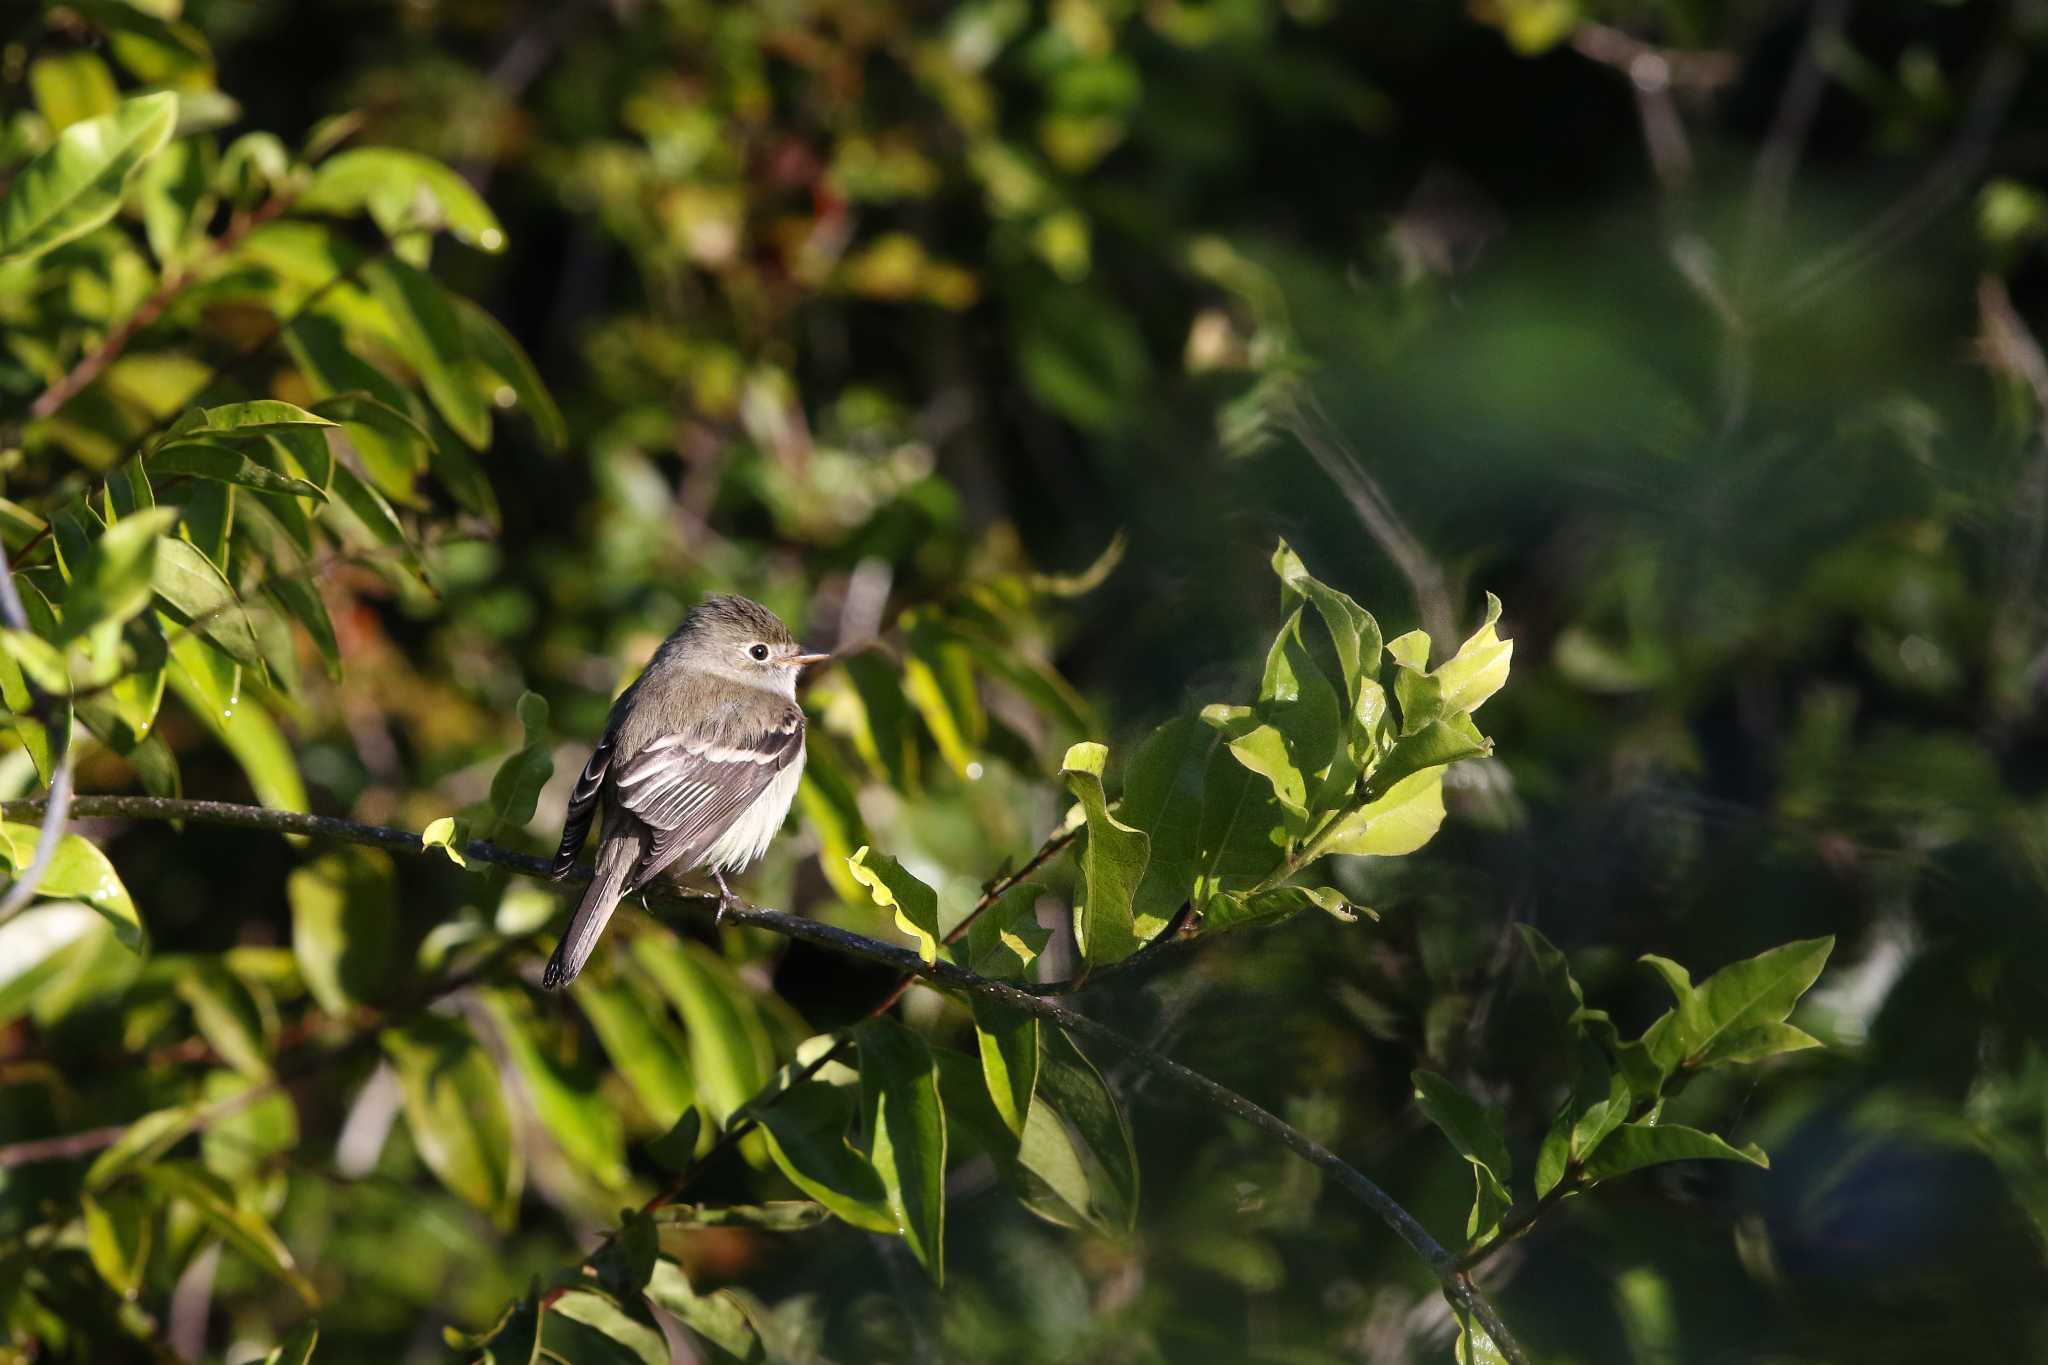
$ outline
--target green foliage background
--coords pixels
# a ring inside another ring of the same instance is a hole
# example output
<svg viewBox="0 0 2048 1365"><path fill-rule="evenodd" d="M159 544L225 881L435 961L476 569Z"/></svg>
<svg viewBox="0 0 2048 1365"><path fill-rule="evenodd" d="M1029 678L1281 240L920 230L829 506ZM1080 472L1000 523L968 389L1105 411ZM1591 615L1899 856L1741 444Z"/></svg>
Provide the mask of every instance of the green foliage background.
<svg viewBox="0 0 2048 1365"><path fill-rule="evenodd" d="M2029 3L1062 1L1050 4L66 2L0 15L0 532L35 630L6 636L0 797L34 795L58 765L72 692L78 789L248 801L541 852L611 698L700 592L745 590L842 657L810 686L811 777L747 898L924 950L1069 818L1087 826L960 945L976 971L1065 978L1174 925L1189 947L1089 983L1076 1007L1264 1104L1377 1180L1458 1251L1539 1360L1877 1361L2048 1355L2048 1041L2043 414L2040 17ZM80 819L30 910L0 927L0 1153L103 1131L87 1151L0 1164L0 1360L529 1358L532 1298L573 1282L537 1344L562 1359L1347 1361L1478 1356L1413 1253L1289 1152L1061 1032L914 990L881 1022L892 972L684 910L625 911L570 1000L532 990L562 893L487 865L214 826ZM1278 832L1232 864L1172 861L1223 782ZM622 1220L771 1085L792 1092L697 1172L663 1223ZM1382 798L1426 730L1431 762L1386 823L1337 814ZM49 187L75 152L112 213L89 213ZM791 1069L843 1029L856 1049L797 1084ZM9 817L0 856L29 864L36 821Z"/></svg>

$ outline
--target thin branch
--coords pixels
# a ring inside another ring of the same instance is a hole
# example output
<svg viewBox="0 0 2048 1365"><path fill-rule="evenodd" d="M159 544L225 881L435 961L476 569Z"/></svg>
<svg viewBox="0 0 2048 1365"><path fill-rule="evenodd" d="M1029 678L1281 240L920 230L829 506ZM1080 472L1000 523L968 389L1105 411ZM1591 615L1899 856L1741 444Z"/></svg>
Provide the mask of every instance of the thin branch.
<svg viewBox="0 0 2048 1365"><path fill-rule="evenodd" d="M1527 1365L1528 1358L1495 1309L1449 1252L1392 1196L1329 1149L1248 1098L1065 1005L1008 983L983 977L942 959L927 964L915 951L791 914L742 904L725 906L725 919L891 968L948 990L981 996L1053 1023L1079 1037L1121 1053L1131 1063L1274 1138L1325 1173L1340 1188L1367 1207L1427 1263L1451 1303L1480 1323L1512 1365ZM220 802L127 796L90 796L76 802L80 815L194 821L269 832L310 834L416 854L426 850L418 833L341 819ZM473 840L464 846L465 857L544 878L548 860ZM42 810L45 801L0 802L0 815L15 818ZM715 898L662 891L650 898L664 904L704 904ZM570 876L587 881L589 870L579 866Z"/></svg>
<svg viewBox="0 0 2048 1365"><path fill-rule="evenodd" d="M1990 155L1992 144L2019 90L2029 60L2022 44L2008 38L1992 53L1980 75L1962 126L1942 155L1908 193L1860 231L1807 264L1774 289L1766 319L1773 323L1797 313L1907 242L1934 222L1967 188Z"/></svg>
<svg viewBox="0 0 2048 1365"><path fill-rule="evenodd" d="M1738 291L1746 298L1754 284L1765 251L1782 224L1795 175L1827 84L1825 53L1842 39L1852 0L1815 0L1805 39L1789 75L1755 169L1738 270Z"/></svg>
<svg viewBox="0 0 2048 1365"><path fill-rule="evenodd" d="M1441 567L1403 521L1377 481L1372 478L1311 391L1296 383L1275 409L1280 422L1304 446L1321 469L1347 499L1367 529L1409 583L1419 614L1436 650L1455 648L1455 614L1448 580Z"/></svg>

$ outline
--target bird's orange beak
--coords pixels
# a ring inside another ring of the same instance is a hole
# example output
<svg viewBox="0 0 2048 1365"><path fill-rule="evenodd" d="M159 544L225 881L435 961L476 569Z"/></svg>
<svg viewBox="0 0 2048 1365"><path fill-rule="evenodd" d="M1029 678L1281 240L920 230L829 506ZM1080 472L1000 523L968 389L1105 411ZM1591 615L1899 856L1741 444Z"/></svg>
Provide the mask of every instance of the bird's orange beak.
<svg viewBox="0 0 2048 1365"><path fill-rule="evenodd" d="M828 660L832 656L827 652L801 652L782 656L778 662L786 666L799 668Z"/></svg>

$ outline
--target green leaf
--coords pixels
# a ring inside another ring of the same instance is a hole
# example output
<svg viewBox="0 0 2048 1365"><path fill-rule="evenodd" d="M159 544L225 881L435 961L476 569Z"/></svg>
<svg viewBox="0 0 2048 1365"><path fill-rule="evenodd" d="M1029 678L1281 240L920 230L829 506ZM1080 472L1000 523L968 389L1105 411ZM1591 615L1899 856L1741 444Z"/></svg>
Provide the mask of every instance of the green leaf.
<svg viewBox="0 0 2048 1365"><path fill-rule="evenodd" d="M43 872L36 891L43 898L81 901L91 906L110 924L122 946L139 955L147 950L148 936L124 884L105 854L81 834L63 834L51 861ZM41 830L35 825L0 821L0 853L4 853L14 874L23 873L33 862Z"/></svg>
<svg viewBox="0 0 2048 1365"><path fill-rule="evenodd" d="M1446 1078L1427 1070L1418 1069L1411 1073L1415 1099L1427 1118L1436 1125L1467 1160L1484 1168L1504 1183L1513 1174L1500 1113L1473 1100Z"/></svg>
<svg viewBox="0 0 2048 1365"><path fill-rule="evenodd" d="M156 1207L134 1188L125 1186L94 1193L89 1191L80 1195L88 1255L103 1280L125 1299L135 1300L141 1287L156 1229Z"/></svg>
<svg viewBox="0 0 2048 1365"><path fill-rule="evenodd" d="M460 242L490 253L502 250L506 240L498 222L483 199L452 169L417 153L386 147L363 147L340 152L322 163L294 207L307 212L345 214L366 211L384 232L392 237L411 229L445 229Z"/></svg>
<svg viewBox="0 0 2048 1365"><path fill-rule="evenodd" d="M1297 833L1305 831L1309 821L1307 780L1296 764L1287 737L1272 724L1258 724L1226 739L1227 747L1242 765L1268 782L1276 799L1292 818L1290 829ZM1217 712L1205 711L1205 719Z"/></svg>
<svg viewBox="0 0 2048 1365"><path fill-rule="evenodd" d="M119 105L119 95L111 72L97 54L80 48L39 57L29 65L28 81L37 108L53 131L59 131L83 120L112 113Z"/></svg>
<svg viewBox="0 0 2048 1365"><path fill-rule="evenodd" d="M683 1016L697 1099L721 1125L761 1089L774 1065L772 1045L752 997L727 964L702 944L681 942L666 934L639 934L631 942L633 956Z"/></svg>
<svg viewBox="0 0 2048 1365"><path fill-rule="evenodd" d="M529 357L510 332L483 308L459 296L454 299L455 308L477 360L496 376L534 423L543 445L558 452L567 446L567 428L560 411ZM504 406L504 394L494 395L500 406Z"/></svg>
<svg viewBox="0 0 2048 1365"><path fill-rule="evenodd" d="M467 860L461 849L467 841L467 833L454 818L444 816L429 822L424 828L421 835L422 846L426 849L439 848L449 861L460 867L467 867Z"/></svg>
<svg viewBox="0 0 2048 1365"><path fill-rule="evenodd" d="M899 791L915 791L918 784L918 744L898 670L880 649L861 650L837 661L839 669L852 688L857 707L849 706L853 746L867 765Z"/></svg>
<svg viewBox="0 0 2048 1365"><path fill-rule="evenodd" d="M829 1220L830 1212L821 1203L805 1200L779 1200L761 1204L714 1206L695 1204L670 1204L655 1210L652 1216L659 1224L692 1227L746 1227L775 1232L790 1232L810 1229Z"/></svg>
<svg viewBox="0 0 2048 1365"><path fill-rule="evenodd" d="M119 207L128 177L168 142L176 118L177 96L167 91L129 99L113 112L65 127L52 144L15 175L0 206L0 264L31 259L87 233L111 219Z"/></svg>
<svg viewBox="0 0 2048 1365"><path fill-rule="evenodd" d="M1294 610L1269 649L1256 715L1281 734L1290 767L1301 775L1306 793L1301 804L1321 807L1341 798L1357 775L1344 740L1349 707L1342 705L1328 678L1307 647L1302 634L1302 610ZM1285 808L1296 809L1276 784L1276 792Z"/></svg>
<svg viewBox="0 0 2048 1365"><path fill-rule="evenodd" d="M1037 903L1046 890L1036 883L1023 882L1012 885L970 923L963 951L955 948L955 959L980 976L1004 980L1022 979L1031 963L1036 960L1050 938L1050 931L1037 922Z"/></svg>
<svg viewBox="0 0 2048 1365"><path fill-rule="evenodd" d="M576 1289L564 1295L550 1306L541 1325L540 1340L542 1357L585 1365L671 1365L671 1357L660 1329L639 1304L630 1310L607 1296Z"/></svg>
<svg viewBox="0 0 2048 1365"><path fill-rule="evenodd" d="M204 725L224 743L245 772L259 801L270 808L303 812L307 809L305 790L291 751L275 723L259 704L242 696L240 665L189 633L178 632L169 648L173 666L167 675L168 683Z"/></svg>
<svg viewBox="0 0 2048 1365"><path fill-rule="evenodd" d="M260 668L264 663L253 625L238 595L215 562L193 545L170 536L158 539L152 582L156 594L179 614L180 618L216 644L239 663Z"/></svg>
<svg viewBox="0 0 2048 1365"><path fill-rule="evenodd" d="M689 1283L685 1272L675 1262L664 1259L656 1262L647 1291L648 1299L686 1326L697 1340L709 1365L764 1365L768 1356L742 1302L728 1289L700 1296Z"/></svg>
<svg viewBox="0 0 2048 1365"><path fill-rule="evenodd" d="M205 1110L199 1105L184 1105L152 1111L139 1117L110 1145L93 1160L84 1177L84 1187L90 1191L103 1190L134 1168L156 1161L191 1133L205 1116Z"/></svg>
<svg viewBox="0 0 2048 1365"><path fill-rule="evenodd" d="M1149 857L1132 904L1134 934L1145 941L1160 933L1192 895L1201 863L1201 835L1204 801L1203 778L1212 754L1219 747L1215 733L1195 717L1182 716L1159 727L1139 746L1128 763L1118 818L1148 835Z"/></svg>
<svg viewBox="0 0 2048 1365"><path fill-rule="evenodd" d="M1468 719L1460 717L1453 721L1432 721L1396 741L1372 772L1367 790L1376 798L1390 792L1404 780L1419 772L1491 753L1491 742L1479 734Z"/></svg>
<svg viewBox="0 0 2048 1365"><path fill-rule="evenodd" d="M241 1075L255 1081L266 1081L272 1076L260 1010L246 987L213 957L194 959L180 970L174 983L176 992L192 1011L195 1025L220 1058Z"/></svg>
<svg viewBox="0 0 2048 1365"><path fill-rule="evenodd" d="M1036 1088L1041 1050L1041 1022L1037 1016L979 995L971 999L978 1051L989 1096L998 1115L1014 1136L1022 1137Z"/></svg>
<svg viewBox="0 0 2048 1365"><path fill-rule="evenodd" d="M321 400L317 405L339 421L375 485L401 501L413 501L416 476L427 465L432 436L414 416L410 394L382 371L353 353L340 324L334 319L314 312L295 321L284 333L291 354Z"/></svg>
<svg viewBox="0 0 2048 1365"><path fill-rule="evenodd" d="M795 1064L780 1073L773 1088L767 1089L747 1110L759 1123L775 1165L801 1190L844 1221L866 1230L894 1234L900 1231L899 1215L891 1209L883 1178L866 1155L849 1143L848 1132L858 1112L857 1074L837 1063L826 1066L812 1079L791 1086ZM831 1047L830 1038L812 1040L811 1047Z"/></svg>
<svg viewBox="0 0 2048 1365"><path fill-rule="evenodd" d="M1437 685L1442 714L1446 716L1468 714L1476 710L1506 683L1511 661L1514 642L1499 639L1495 630L1502 609L1499 599L1489 592L1484 623L1461 646L1457 653L1431 674Z"/></svg>
<svg viewBox="0 0 2048 1365"><path fill-rule="evenodd" d="M401 550L400 565L423 581L424 569L398 516L381 494L367 485L344 465L337 463L332 470L332 488L336 501L328 503L324 510L330 515L343 508L356 526L360 528L374 544Z"/></svg>
<svg viewBox="0 0 2048 1365"><path fill-rule="evenodd" d="M1573 1033L1576 1017L1584 1005L1583 992L1570 971L1567 959L1540 931L1527 924L1518 924L1518 929L1541 981L1553 1015L1560 1028L1569 1036Z"/></svg>
<svg viewBox="0 0 2048 1365"><path fill-rule="evenodd" d="M1537 1199L1542 1200L1560 1183L1567 1172L1571 1158L1570 1142L1573 1125L1573 1107L1568 1100L1558 1111L1539 1148L1534 1171L1534 1192Z"/></svg>
<svg viewBox="0 0 2048 1365"><path fill-rule="evenodd" d="M651 1158L665 1169L678 1175L689 1172L700 1154L699 1149L708 1133L700 1112L692 1106L682 1110L679 1118L662 1136L646 1144L646 1151Z"/></svg>
<svg viewBox="0 0 2048 1365"><path fill-rule="evenodd" d="M297 1105L286 1090L251 1081L235 1072L223 1070L208 1073L201 1093L212 1113L199 1136L202 1164L216 1176L239 1185L268 1174L285 1154L296 1152L300 1139Z"/></svg>
<svg viewBox="0 0 2048 1365"><path fill-rule="evenodd" d="M936 1283L943 1283L944 1177L946 1154L946 1132L934 1061L924 1039L888 1018L869 1020L858 1027L863 1127L867 1135L870 1162L882 1179L886 1202L912 1252Z"/></svg>
<svg viewBox="0 0 2048 1365"><path fill-rule="evenodd" d="M695 1089L688 1062L671 1020L645 1002L630 979L602 981L587 978L573 998L589 1020L608 1058L627 1082L655 1124L665 1129L694 1114Z"/></svg>
<svg viewBox="0 0 2048 1365"><path fill-rule="evenodd" d="M1283 538L1273 556L1273 567L1291 596L1305 599L1316 607L1332 639L1345 686L1346 697L1354 711L1364 685L1375 677L1380 667L1381 633L1374 618L1345 593L1329 587L1309 574L1301 560Z"/></svg>
<svg viewBox="0 0 2048 1365"><path fill-rule="evenodd" d="M62 981L113 938L113 932L104 919L84 904L68 902L39 902L20 911L0 925L0 1025L6 1025L22 1015L47 987ZM116 950L133 962L125 950Z"/></svg>
<svg viewBox="0 0 2048 1365"><path fill-rule="evenodd" d="M62 650L31 632L8 629L0 632L0 646L20 674L37 688L48 694L64 695L71 687L69 664ZM33 710L33 702L24 690L22 707Z"/></svg>
<svg viewBox="0 0 2048 1365"><path fill-rule="evenodd" d="M181 440L164 447L152 455L149 462L152 473L158 477L182 475L253 488L261 491L308 497L324 502L327 494L312 482L281 474L226 446Z"/></svg>
<svg viewBox="0 0 2048 1365"><path fill-rule="evenodd" d="M1445 815L1442 794L1443 769L1431 768L1411 774L1337 823L1323 849L1325 853L1358 856L1399 856L1414 852L1428 842L1440 828Z"/></svg>
<svg viewBox="0 0 2048 1365"><path fill-rule="evenodd" d="M295 429L336 427L336 422L288 402L272 399L261 399L186 411L166 433L163 444L206 437L237 438L263 435ZM152 453L147 460L152 467L156 465L157 455Z"/></svg>
<svg viewBox="0 0 2048 1365"><path fill-rule="evenodd" d="M425 1015L403 1026L384 1029L380 1042L400 1079L407 1122L421 1158L450 1191L506 1228L512 1224L523 1176L522 1158L495 1063L464 1024L447 1016Z"/></svg>
<svg viewBox="0 0 2048 1365"><path fill-rule="evenodd" d="M1695 996L1701 1017L1698 1033L1689 1040L1688 1055L1704 1065L1708 1056L1720 1061L1730 1060L1734 1052L1751 1050L1771 1034L1758 1032L1781 1023L1822 972L1834 944L1833 936L1792 942L1723 968L1697 987ZM1791 1046L1813 1046L1811 1038L1795 1029L1790 1032L1804 1041Z"/></svg>
<svg viewBox="0 0 2048 1365"><path fill-rule="evenodd" d="M289 874L286 890L292 913L293 950L306 986L324 1011L343 1018L356 1006L382 998L392 989L398 933L395 880L390 857L381 850L347 846L323 854Z"/></svg>
<svg viewBox="0 0 2048 1365"><path fill-rule="evenodd" d="M1768 1169L1768 1159L1761 1149L1750 1143L1738 1149L1716 1135L1677 1125L1637 1122L1620 1125L1595 1151L1587 1163L1587 1175L1596 1180L1611 1179L1651 1165L1682 1160L1705 1159L1743 1161Z"/></svg>
<svg viewBox="0 0 2048 1365"><path fill-rule="evenodd" d="M212 84L214 65L211 51L203 35L189 24L163 18L120 0L67 0L71 7L78 10L107 35L108 47L115 59L144 84L205 88Z"/></svg>
<svg viewBox="0 0 2048 1365"><path fill-rule="evenodd" d="M935 962L939 944L939 930L936 892L905 870L896 859L863 846L846 861L853 878L867 888L876 905L895 911L895 922L901 930L917 939L919 956L928 964Z"/></svg>
<svg viewBox="0 0 2048 1365"><path fill-rule="evenodd" d="M160 1163L142 1168L140 1177L163 1197L177 1199L192 1209L225 1243L262 1270L287 1284L309 1308L318 1306L318 1296L310 1281L299 1271L290 1252L260 1214L240 1206L228 1185L196 1166L186 1163Z"/></svg>
<svg viewBox="0 0 2048 1365"><path fill-rule="evenodd" d="M1569 1133L1568 1160L1583 1165L1629 1116L1637 1098L1624 1071L1609 1075L1604 1095L1593 1095L1592 1077L1575 1083L1572 1109L1578 1113Z"/></svg>
<svg viewBox="0 0 2048 1365"><path fill-rule="evenodd" d="M319 1336L317 1323L307 1322L290 1332L280 1344L264 1357L262 1365L311 1365Z"/></svg>
<svg viewBox="0 0 2048 1365"><path fill-rule="evenodd" d="M505 761L493 776L489 798L491 822L484 837L496 840L504 830L521 830L533 819L540 792L554 772L548 736L549 707L539 694L529 691L522 694L516 708L524 733L525 745Z"/></svg>
<svg viewBox="0 0 2048 1365"><path fill-rule="evenodd" d="M1102 782L1107 758L1107 747L1097 743L1080 743L1069 748L1060 769L1068 787L1082 807L1088 828L1081 860L1085 900L1076 910L1081 948L1090 967L1118 961L1138 948L1132 907L1151 852L1148 835L1118 820L1109 812Z"/></svg>
<svg viewBox="0 0 2048 1365"><path fill-rule="evenodd" d="M360 273L365 284L391 315L398 351L418 375L431 401L453 430L472 448L481 449L490 441L490 420L486 397L473 372L474 360L468 337L443 287L432 277L399 260L385 257L372 260Z"/></svg>
<svg viewBox="0 0 2048 1365"><path fill-rule="evenodd" d="M162 534L178 521L177 509L152 508L135 512L108 527L91 544L89 551L71 566L71 579L63 605L61 643L80 638L99 626L121 624L148 607Z"/></svg>
<svg viewBox="0 0 2048 1365"><path fill-rule="evenodd" d="M1283 885L1262 891L1217 893L1204 903L1202 909L1204 932L1217 932L1244 927L1250 924L1286 919L1306 908L1315 908L1345 923L1355 923L1358 915L1343 893L1330 888ZM1378 918L1368 908L1365 914Z"/></svg>
<svg viewBox="0 0 2048 1365"><path fill-rule="evenodd" d="M1061 1029L1044 1029L1038 1083L1016 1157L1019 1167L1041 1184L1037 1193L1027 1193L1026 1206L1052 1221L1074 1226L1089 1225L1110 1233L1126 1233L1135 1225L1139 1188L1137 1155L1123 1110L1093 1064Z"/></svg>
<svg viewBox="0 0 2048 1365"><path fill-rule="evenodd" d="M959 775L967 776L978 762L977 753L987 734L987 717L976 689L971 651L923 612L910 611L903 618L907 647L903 665L903 691L925 722L943 758Z"/></svg>
<svg viewBox="0 0 2048 1365"><path fill-rule="evenodd" d="M574 1082L538 1045L534 1037L537 1021L525 994L503 989L484 992L484 1001L536 1115L564 1157L578 1171L610 1190L624 1187L630 1177L625 1162L623 1130L616 1110L593 1088Z"/></svg>
<svg viewBox="0 0 2048 1365"><path fill-rule="evenodd" d="M13 732L30 755L40 780L46 787L54 775L55 757L51 748L49 730L32 716L36 704L19 656L24 651L37 660L38 674L55 665L55 686L42 689L61 693L69 690L68 673L61 653L30 633L0 630L0 702L10 714Z"/></svg>
<svg viewBox="0 0 2048 1365"><path fill-rule="evenodd" d="M1695 1065L1702 1068L1720 1065L1753 1062L1770 1056L1824 1046L1821 1041L1793 1025L1781 1022L1769 1022L1723 1032L1698 1054Z"/></svg>

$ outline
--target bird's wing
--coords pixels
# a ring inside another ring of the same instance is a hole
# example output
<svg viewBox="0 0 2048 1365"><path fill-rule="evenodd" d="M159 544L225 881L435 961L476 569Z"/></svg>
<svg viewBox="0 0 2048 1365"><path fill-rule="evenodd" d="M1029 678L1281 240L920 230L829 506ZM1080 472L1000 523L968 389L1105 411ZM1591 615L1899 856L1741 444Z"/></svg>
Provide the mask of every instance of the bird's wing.
<svg viewBox="0 0 2048 1365"><path fill-rule="evenodd" d="M600 797L613 752L613 737L609 733L594 751L579 778L567 805L562 836L550 868L550 876L561 878L573 866L597 812Z"/></svg>
<svg viewBox="0 0 2048 1365"><path fill-rule="evenodd" d="M629 880L628 890L638 889L670 863L686 856L692 865L762 793L772 780L803 753L804 717L793 702L767 716L736 721L728 712L653 742L610 770L611 803L641 821L654 833L650 846Z"/></svg>

